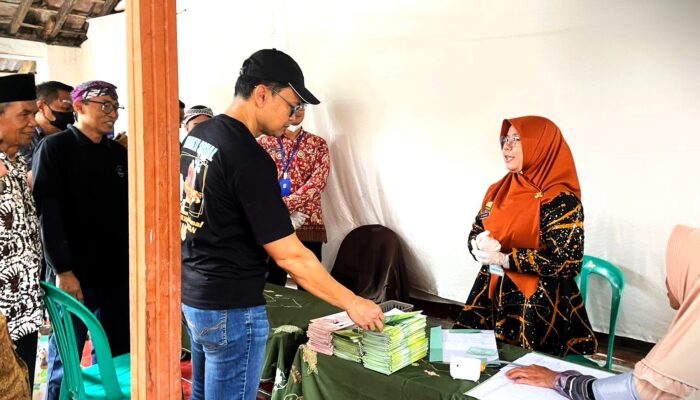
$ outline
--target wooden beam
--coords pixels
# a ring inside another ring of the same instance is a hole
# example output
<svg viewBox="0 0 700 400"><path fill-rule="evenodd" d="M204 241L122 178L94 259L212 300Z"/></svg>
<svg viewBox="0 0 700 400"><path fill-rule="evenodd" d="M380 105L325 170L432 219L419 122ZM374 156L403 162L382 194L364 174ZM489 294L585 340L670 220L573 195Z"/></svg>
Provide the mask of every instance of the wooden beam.
<svg viewBox="0 0 700 400"><path fill-rule="evenodd" d="M28 61L23 61L21 66L17 72L17 73L22 74L31 73L35 73L36 71L36 61L30 61L26 60Z"/></svg>
<svg viewBox="0 0 700 400"><path fill-rule="evenodd" d="M102 8L100 12L99 11L98 16L104 16L108 14L113 13L112 12L114 8L117 4L119 0L105 0L102 4Z"/></svg>
<svg viewBox="0 0 700 400"><path fill-rule="evenodd" d="M32 0L22 0L17 7L16 11L9 29L9 34L13 35L17 33L19 29L21 24L24 20L28 11L32 4Z"/></svg>
<svg viewBox="0 0 700 400"><path fill-rule="evenodd" d="M37 13L44 13L55 14L59 11L55 10L46 8L33 7L30 7L30 10Z"/></svg>
<svg viewBox="0 0 700 400"><path fill-rule="evenodd" d="M179 361L181 342L180 264L179 179L179 130L176 0L128 0L126 8L129 128L130 263L132 399L180 399L182 390Z"/></svg>
<svg viewBox="0 0 700 400"><path fill-rule="evenodd" d="M34 33L30 34L22 33L18 33L14 35L10 35L6 32L0 30L0 37L12 39L19 39L44 43L46 42ZM64 38L60 36L50 44L55 45L59 45L69 47L79 47L84 40L82 35L78 38Z"/></svg>
<svg viewBox="0 0 700 400"><path fill-rule="evenodd" d="M21 26L24 27L32 29L43 29L43 27L41 26L31 24L27 23L22 23Z"/></svg>
<svg viewBox="0 0 700 400"><path fill-rule="evenodd" d="M65 0L59 11L56 17L56 22L52 30L49 35L49 39L55 38L59 33L64 24L73 8L77 0Z"/></svg>

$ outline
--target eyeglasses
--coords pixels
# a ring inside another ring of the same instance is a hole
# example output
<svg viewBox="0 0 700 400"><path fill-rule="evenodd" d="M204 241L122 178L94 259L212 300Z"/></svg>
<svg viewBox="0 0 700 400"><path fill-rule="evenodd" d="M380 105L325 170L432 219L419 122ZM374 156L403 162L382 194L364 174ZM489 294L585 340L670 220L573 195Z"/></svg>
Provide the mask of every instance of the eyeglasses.
<svg viewBox="0 0 700 400"><path fill-rule="evenodd" d="M514 134L511 138L511 136L501 136L500 139L501 146L503 149L503 147L507 146L511 147L520 142L520 137L518 134Z"/></svg>
<svg viewBox="0 0 700 400"><path fill-rule="evenodd" d="M83 100L84 103L94 103L102 105L100 106L101 110L107 114L112 113L110 112L115 111L118 113L119 111L124 109L124 107L119 105L119 103L113 103L108 101L102 102L91 100Z"/></svg>
<svg viewBox="0 0 700 400"><path fill-rule="evenodd" d="M305 110L307 104L303 102L300 102L296 105L294 105L282 96L276 89L270 88L271 91L282 99L290 106L291 110L289 116L290 117L294 115L296 113L301 110Z"/></svg>

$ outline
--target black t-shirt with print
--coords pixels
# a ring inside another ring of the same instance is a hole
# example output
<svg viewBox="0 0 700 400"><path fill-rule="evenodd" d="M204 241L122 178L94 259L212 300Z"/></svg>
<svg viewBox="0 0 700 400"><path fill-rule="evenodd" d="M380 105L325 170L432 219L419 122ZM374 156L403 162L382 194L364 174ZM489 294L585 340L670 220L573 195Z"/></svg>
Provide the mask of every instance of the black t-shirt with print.
<svg viewBox="0 0 700 400"><path fill-rule="evenodd" d="M182 290L182 302L189 306L202 309L228 309L264 305L263 290L267 270L266 259L267 255L261 245L286 237L294 232L287 209L282 201L274 162L242 123L226 115L219 115L196 126L183 141L180 155L181 189Z"/></svg>

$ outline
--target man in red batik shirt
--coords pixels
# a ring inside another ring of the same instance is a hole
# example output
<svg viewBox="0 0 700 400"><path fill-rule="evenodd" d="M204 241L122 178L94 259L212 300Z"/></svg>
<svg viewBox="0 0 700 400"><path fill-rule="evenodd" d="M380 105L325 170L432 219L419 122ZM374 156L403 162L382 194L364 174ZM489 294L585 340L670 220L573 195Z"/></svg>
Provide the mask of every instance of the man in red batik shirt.
<svg viewBox="0 0 700 400"><path fill-rule="evenodd" d="M290 126L285 128L284 134L279 138L262 134L258 139L259 144L268 152L276 164L284 203L289 210L291 219L297 235L304 245L313 252L320 261L322 244L327 241L321 206L321 194L325 187L330 169L330 160L329 151L326 141L322 138L304 130L301 125L305 115L305 109L301 108L294 115ZM269 262L270 271L267 278L268 282L284 286L287 279L287 273L276 265L271 258Z"/></svg>

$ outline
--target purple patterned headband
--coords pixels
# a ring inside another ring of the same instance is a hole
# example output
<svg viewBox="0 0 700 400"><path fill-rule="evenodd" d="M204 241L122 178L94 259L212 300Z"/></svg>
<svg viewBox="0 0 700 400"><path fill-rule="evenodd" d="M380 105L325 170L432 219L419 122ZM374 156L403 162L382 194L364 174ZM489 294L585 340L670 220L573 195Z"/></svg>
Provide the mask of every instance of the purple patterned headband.
<svg viewBox="0 0 700 400"><path fill-rule="evenodd" d="M102 96L109 96L118 101L118 96L116 91L117 87L112 84L104 81L95 80L93 81L88 81L77 85L71 93L71 97L73 101L80 100L87 100L91 98Z"/></svg>

